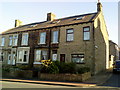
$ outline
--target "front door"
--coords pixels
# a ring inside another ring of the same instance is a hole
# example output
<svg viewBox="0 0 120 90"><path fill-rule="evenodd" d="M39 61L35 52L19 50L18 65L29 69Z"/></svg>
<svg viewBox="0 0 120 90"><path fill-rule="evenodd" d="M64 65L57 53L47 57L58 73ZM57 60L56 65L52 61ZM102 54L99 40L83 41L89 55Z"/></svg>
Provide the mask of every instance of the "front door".
<svg viewBox="0 0 120 90"><path fill-rule="evenodd" d="M60 54L60 62L65 62L65 54Z"/></svg>

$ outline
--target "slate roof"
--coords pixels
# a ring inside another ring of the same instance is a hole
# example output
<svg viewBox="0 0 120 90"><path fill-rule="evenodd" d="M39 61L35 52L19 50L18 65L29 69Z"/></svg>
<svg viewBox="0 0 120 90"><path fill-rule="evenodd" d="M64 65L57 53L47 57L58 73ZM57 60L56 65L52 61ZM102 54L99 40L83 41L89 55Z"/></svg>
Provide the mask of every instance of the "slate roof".
<svg viewBox="0 0 120 90"><path fill-rule="evenodd" d="M97 12L95 13L90 13L81 15L77 15L63 18L57 19L52 20L54 21L46 21L34 23L23 25L21 25L21 26L10 29L2 33L3 34L8 34L18 32L26 31L35 30L46 29L54 27L58 27L62 26L71 25L83 23L90 22L94 21L94 20L98 13ZM78 19L81 17L84 17L82 19Z"/></svg>

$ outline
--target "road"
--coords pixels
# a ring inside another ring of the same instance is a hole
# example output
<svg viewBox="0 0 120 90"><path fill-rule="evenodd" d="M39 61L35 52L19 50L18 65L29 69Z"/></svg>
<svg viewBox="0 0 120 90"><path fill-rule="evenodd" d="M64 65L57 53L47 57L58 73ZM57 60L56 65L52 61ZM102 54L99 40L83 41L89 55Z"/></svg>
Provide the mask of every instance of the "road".
<svg viewBox="0 0 120 90"><path fill-rule="evenodd" d="M120 89L120 73L116 73L118 74L112 74L112 76L103 84L100 86L104 86L115 87L119 87Z"/></svg>
<svg viewBox="0 0 120 90"><path fill-rule="evenodd" d="M15 88L19 88L19 89L21 88L22 89L22 88L33 88L34 90L35 88L69 88L70 89L71 88L72 89L73 88L73 89L76 89L79 88L80 90L83 90L84 89L86 90L86 89L90 89L90 90L98 90L99 87L99 90L106 90L106 88L109 88L109 90L117 90L116 88L115 89L111 87L105 87L105 86L85 87L85 86L80 86L80 87L72 87L73 86L47 85L47 84L34 84L34 83L23 83L23 82L9 82L9 81L0 81L0 83L2 83L2 88L12 88L12 89L14 88L15 89ZM85 88L87 88L85 89ZM91 89L90 88L91 88ZM111 88L111 89L110 89Z"/></svg>
<svg viewBox="0 0 120 90"><path fill-rule="evenodd" d="M69 86L65 86L53 85L39 84L27 83L15 82L1 81L0 82L2 82L2 88L73 88Z"/></svg>

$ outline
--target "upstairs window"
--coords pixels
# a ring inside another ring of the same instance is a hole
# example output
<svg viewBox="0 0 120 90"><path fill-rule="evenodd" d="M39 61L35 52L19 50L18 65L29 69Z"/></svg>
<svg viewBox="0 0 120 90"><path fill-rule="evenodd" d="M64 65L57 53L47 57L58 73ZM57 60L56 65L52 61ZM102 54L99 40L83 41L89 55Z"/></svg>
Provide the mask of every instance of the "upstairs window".
<svg viewBox="0 0 120 90"><path fill-rule="evenodd" d="M14 35L13 38L13 46L17 46L18 39L18 35Z"/></svg>
<svg viewBox="0 0 120 90"><path fill-rule="evenodd" d="M9 46L12 46L13 38L13 36L9 36Z"/></svg>
<svg viewBox="0 0 120 90"><path fill-rule="evenodd" d="M72 62L77 63L84 63L84 54L76 54L72 55Z"/></svg>
<svg viewBox="0 0 120 90"><path fill-rule="evenodd" d="M90 27L84 27L83 30L83 40L90 40Z"/></svg>
<svg viewBox="0 0 120 90"><path fill-rule="evenodd" d="M5 44L5 38L3 36L1 39L1 46L4 46Z"/></svg>
<svg viewBox="0 0 120 90"><path fill-rule="evenodd" d="M46 42L46 32L42 32L41 34L40 32L40 44L45 44Z"/></svg>
<svg viewBox="0 0 120 90"><path fill-rule="evenodd" d="M66 37L67 35L66 39L67 38L66 40L69 41L73 41L74 39L74 30L72 29L68 29L66 35L67 33Z"/></svg>
<svg viewBox="0 0 120 90"><path fill-rule="evenodd" d="M52 43L58 43L58 31L53 31L52 36Z"/></svg>
<svg viewBox="0 0 120 90"><path fill-rule="evenodd" d="M22 36L22 45L28 45L28 33L23 33Z"/></svg>

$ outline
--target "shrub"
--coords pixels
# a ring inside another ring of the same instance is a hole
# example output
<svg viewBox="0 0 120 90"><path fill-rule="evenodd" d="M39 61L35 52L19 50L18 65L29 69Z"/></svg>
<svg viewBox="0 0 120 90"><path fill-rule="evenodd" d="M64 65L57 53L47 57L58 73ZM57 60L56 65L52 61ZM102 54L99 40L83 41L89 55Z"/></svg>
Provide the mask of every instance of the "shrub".
<svg viewBox="0 0 120 90"><path fill-rule="evenodd" d="M30 70L30 66L26 65L18 65L17 67L22 70Z"/></svg>
<svg viewBox="0 0 120 90"><path fill-rule="evenodd" d="M59 73L59 69L55 63L54 62L48 66L43 66L41 70L41 73L50 73L55 74Z"/></svg>
<svg viewBox="0 0 120 90"><path fill-rule="evenodd" d="M79 74L82 74L90 71L90 68L88 67L79 67L77 70L78 75Z"/></svg>
<svg viewBox="0 0 120 90"><path fill-rule="evenodd" d="M56 61L54 62L57 67L58 67L59 71L59 73L75 73L76 64L71 62L69 63L62 62Z"/></svg>

